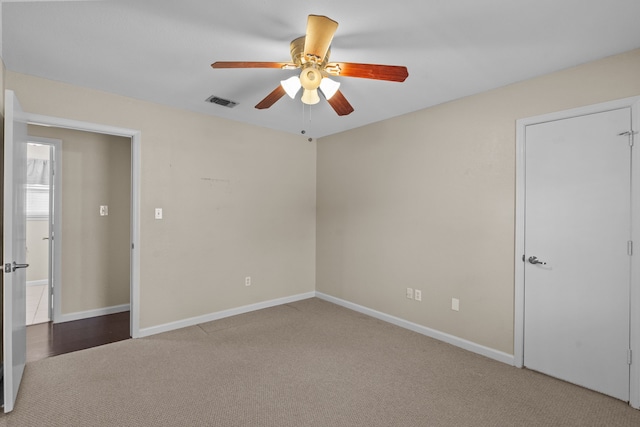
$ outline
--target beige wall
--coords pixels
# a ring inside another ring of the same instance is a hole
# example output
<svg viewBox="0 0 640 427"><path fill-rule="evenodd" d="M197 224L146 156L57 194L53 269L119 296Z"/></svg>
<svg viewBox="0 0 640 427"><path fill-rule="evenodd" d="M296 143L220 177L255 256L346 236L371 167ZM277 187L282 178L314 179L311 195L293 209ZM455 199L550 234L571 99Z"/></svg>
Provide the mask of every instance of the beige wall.
<svg viewBox="0 0 640 427"><path fill-rule="evenodd" d="M130 234L131 142L129 138L63 129L35 126L29 126L28 135L62 140L62 200L61 313L68 314L115 306L129 303L130 277ZM99 216L99 205L108 205L109 216Z"/></svg>
<svg viewBox="0 0 640 427"><path fill-rule="evenodd" d="M142 130L141 255L141 327L148 327L252 303L314 290L314 279L317 290L508 353L513 353L515 123L516 119L640 94L640 49L322 139L317 146L300 137L24 75L7 72L7 87L16 91L25 111ZM423 290L422 303L404 298L406 286ZM164 207L165 220L153 220L153 208ZM450 311L451 297L460 298L460 312ZM244 287L244 276L252 276L253 286ZM317 225L316 220L316 159L317 163Z"/></svg>
<svg viewBox="0 0 640 427"><path fill-rule="evenodd" d="M26 222L26 263L30 264L26 272L26 277L27 283L37 281L48 280L48 241L42 239L48 235L48 228L49 224L46 219L38 219L32 220L28 219Z"/></svg>
<svg viewBox="0 0 640 427"><path fill-rule="evenodd" d="M630 52L494 90L326 138L318 141L317 228L317 290L389 314L513 355L514 293L515 151L515 123L517 119L636 95L640 95L640 49ZM406 287L422 289L422 303L406 299ZM460 312L450 310L452 297L460 299Z"/></svg>
<svg viewBox="0 0 640 427"><path fill-rule="evenodd" d="M301 137L119 96L15 73L7 72L7 86L15 91L25 111L33 113L141 130L141 327L145 328L254 303L313 291L315 283L315 144ZM155 207L164 208L164 220L153 220ZM244 276L252 276L252 286L244 287Z"/></svg>

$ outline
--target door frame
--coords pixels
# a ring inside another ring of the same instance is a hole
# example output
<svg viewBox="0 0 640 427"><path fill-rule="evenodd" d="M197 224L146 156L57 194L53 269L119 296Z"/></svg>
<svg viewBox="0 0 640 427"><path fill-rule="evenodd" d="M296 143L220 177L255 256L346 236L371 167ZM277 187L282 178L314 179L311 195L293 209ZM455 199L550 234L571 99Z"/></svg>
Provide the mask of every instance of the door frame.
<svg viewBox="0 0 640 427"><path fill-rule="evenodd" d="M131 218L130 235L131 241L130 266L130 334L132 338L140 338L140 192L141 170L141 132L137 130L93 123L37 114L26 113L27 124L70 129L103 134L126 137L131 139Z"/></svg>
<svg viewBox="0 0 640 427"><path fill-rule="evenodd" d="M525 198L526 188L525 177L526 155L525 148L526 126L630 107L632 112L632 128L635 133L634 149L632 151L632 165L640 165L640 134L640 95L613 101L516 120L516 207L514 268L515 276L514 303L514 365L521 368L524 366L524 320L525 300L524 296L525 276L524 263L522 257L525 252ZM640 410L640 171L636 166L632 171L632 240L637 248L631 259L630 312L630 348L632 352L632 362L630 366L630 406Z"/></svg>
<svg viewBox="0 0 640 427"><path fill-rule="evenodd" d="M50 148L50 160L54 164L50 169L53 173L52 180L50 180L49 197L48 239L49 244L48 263L48 279L47 300L49 317L49 321L56 323L56 320L60 318L60 303L59 286L55 285L61 283L61 259L62 241L61 218L62 191L61 180L62 159L61 157L62 141L58 139L36 137L28 135L28 142L45 145ZM56 304L52 307L52 297ZM52 234L55 238L51 239Z"/></svg>

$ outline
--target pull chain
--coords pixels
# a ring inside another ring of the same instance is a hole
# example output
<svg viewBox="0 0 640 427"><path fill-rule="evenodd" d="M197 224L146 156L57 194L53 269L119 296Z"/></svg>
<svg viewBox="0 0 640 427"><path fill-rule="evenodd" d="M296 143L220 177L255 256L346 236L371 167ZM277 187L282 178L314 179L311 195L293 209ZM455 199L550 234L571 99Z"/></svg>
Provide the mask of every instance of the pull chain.
<svg viewBox="0 0 640 427"><path fill-rule="evenodd" d="M302 105L302 119L303 129L306 122L305 106L306 104L305 103L301 103ZM311 123L312 121L311 110L312 112L312 107L313 106L309 105L308 114L308 122ZM304 134L305 132L306 131L301 132Z"/></svg>

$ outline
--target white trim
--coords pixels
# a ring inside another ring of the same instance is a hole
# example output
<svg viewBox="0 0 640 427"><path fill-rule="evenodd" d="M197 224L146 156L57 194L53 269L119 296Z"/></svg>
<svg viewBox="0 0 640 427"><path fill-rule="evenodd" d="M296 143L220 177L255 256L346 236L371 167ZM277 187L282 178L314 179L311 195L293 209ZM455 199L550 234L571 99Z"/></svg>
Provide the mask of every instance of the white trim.
<svg viewBox="0 0 640 427"><path fill-rule="evenodd" d="M633 131L640 131L640 96L636 96L613 101L532 117L516 120L516 195L515 260L514 319L514 365L521 368L524 364L524 265L522 259L525 248L525 205L525 134L527 126L542 123L630 107L632 111ZM632 268L630 306L630 346L633 352L633 362L630 368L630 406L640 409L640 251L636 250L632 261ZM638 156L640 136L636 135L632 161L634 165L632 181L633 200L632 233L632 240L636 242L636 248L640 247L640 220L638 213L640 209L640 174L638 170L640 163Z"/></svg>
<svg viewBox="0 0 640 427"><path fill-rule="evenodd" d="M70 129L79 130L90 132L127 137L131 137L139 133L139 131L131 129L93 123L37 114L31 113L25 113L28 124Z"/></svg>
<svg viewBox="0 0 640 427"><path fill-rule="evenodd" d="M130 322L130 334L132 338L138 338L140 326L140 238L140 199L141 195L140 191L141 175L141 132L137 131L131 136L131 162L132 166L131 185L131 241L132 247L131 258L130 283L131 281L130 294L131 315Z"/></svg>
<svg viewBox="0 0 640 427"><path fill-rule="evenodd" d="M119 313L123 312L130 311L130 304L125 304L121 305L89 310L85 311L66 314L61 314L58 321L55 323L61 323L78 320Z"/></svg>
<svg viewBox="0 0 640 427"><path fill-rule="evenodd" d="M514 360L512 355L451 335L416 324L405 320L319 292L310 292L281 298L221 311L168 323L141 329L139 337L145 337L154 335L229 317L315 297L370 316L378 319L456 346L506 364L514 365Z"/></svg>
<svg viewBox="0 0 640 427"><path fill-rule="evenodd" d="M525 146L524 141L526 125L519 119L516 126L516 191L515 197L516 201L515 218L515 251L514 286L514 365L519 368L523 368L524 352L524 264L522 258L524 254L524 218L525 208L524 204L525 188Z"/></svg>
<svg viewBox="0 0 640 427"><path fill-rule="evenodd" d="M572 118L609 111L631 107L640 100L640 96L634 96L617 100L566 110L554 112L526 118L519 119L515 122L517 126L525 126Z"/></svg>
<svg viewBox="0 0 640 427"><path fill-rule="evenodd" d="M421 334L453 345L509 365L514 365L514 359L512 355L473 342L442 332L390 315L338 298L322 293L316 291L316 297L381 320Z"/></svg>
<svg viewBox="0 0 640 427"><path fill-rule="evenodd" d="M130 296L130 333L133 338L139 338L140 312L140 196L141 168L141 132L137 130L117 127L36 114L26 113L26 120L31 124L71 129L127 137L131 138L131 162L132 166L131 189L131 242L133 246L131 251ZM56 239L56 244L60 244L60 239Z"/></svg>
<svg viewBox="0 0 640 427"><path fill-rule="evenodd" d="M230 309L190 318L151 327L139 329L140 337L144 337L187 327L241 314L290 303L315 297L315 291L271 300Z"/></svg>
<svg viewBox="0 0 640 427"><path fill-rule="evenodd" d="M640 133L634 136L634 146L632 150L632 190L634 197L632 199L632 239L635 243L634 248L634 255L631 260L631 276L630 309L630 345L632 352L632 363L630 367L630 405L636 409L640 409ZM632 103L632 127L633 131L640 132L640 96Z"/></svg>
<svg viewBox="0 0 640 427"><path fill-rule="evenodd" d="M28 286L35 286L48 285L49 281L46 279L40 279L42 280L37 280L29 281L25 284Z"/></svg>

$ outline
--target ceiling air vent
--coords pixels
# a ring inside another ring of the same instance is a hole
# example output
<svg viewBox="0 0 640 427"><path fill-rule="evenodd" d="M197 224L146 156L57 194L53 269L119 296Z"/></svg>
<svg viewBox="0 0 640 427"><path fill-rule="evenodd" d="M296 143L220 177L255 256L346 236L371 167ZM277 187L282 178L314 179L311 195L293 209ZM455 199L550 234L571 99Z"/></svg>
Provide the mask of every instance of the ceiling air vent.
<svg viewBox="0 0 640 427"><path fill-rule="evenodd" d="M232 108L238 105L238 102L233 101L221 98L214 95L213 95L206 99L207 103L208 102L230 108Z"/></svg>

